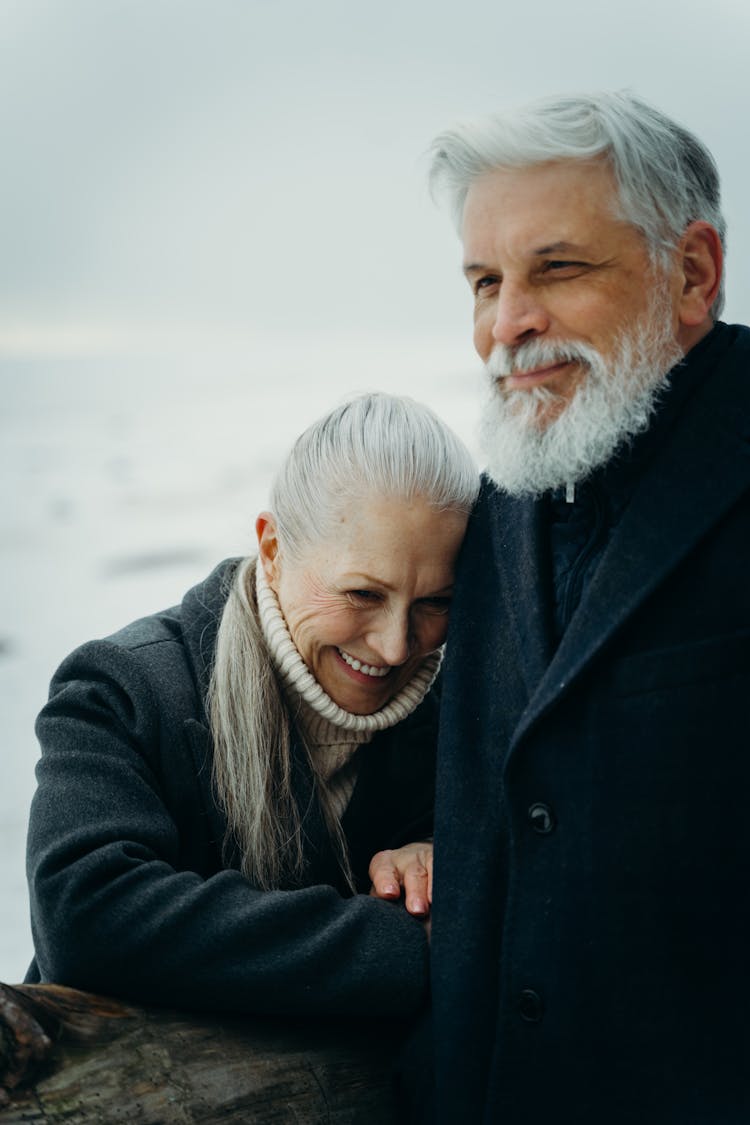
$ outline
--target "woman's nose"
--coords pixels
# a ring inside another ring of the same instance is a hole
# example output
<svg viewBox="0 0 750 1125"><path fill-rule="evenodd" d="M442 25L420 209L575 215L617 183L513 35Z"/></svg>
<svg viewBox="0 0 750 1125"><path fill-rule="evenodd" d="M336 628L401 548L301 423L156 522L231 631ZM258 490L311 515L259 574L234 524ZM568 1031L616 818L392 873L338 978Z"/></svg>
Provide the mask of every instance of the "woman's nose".
<svg viewBox="0 0 750 1125"><path fill-rule="evenodd" d="M368 643L385 665L396 666L403 664L408 658L411 652L410 623L408 615L389 615L384 617L368 638Z"/></svg>

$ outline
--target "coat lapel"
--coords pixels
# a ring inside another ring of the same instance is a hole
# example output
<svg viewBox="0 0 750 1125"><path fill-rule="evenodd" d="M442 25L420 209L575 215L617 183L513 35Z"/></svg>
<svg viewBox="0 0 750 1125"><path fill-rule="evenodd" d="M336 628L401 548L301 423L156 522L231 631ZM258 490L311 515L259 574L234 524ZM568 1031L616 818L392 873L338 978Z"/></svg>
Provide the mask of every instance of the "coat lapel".
<svg viewBox="0 0 750 1125"><path fill-rule="evenodd" d="M491 508L493 547L494 558L500 560L501 592L505 620L510 621L514 634L517 659L529 698L533 695L549 664L552 655L551 610L551 578L549 569L542 506L533 502L498 494Z"/></svg>
<svg viewBox="0 0 750 1125"><path fill-rule="evenodd" d="M568 689L622 625L750 486L750 382L745 372L732 370L706 380L693 396L679 422L641 480L616 529L558 649L544 673L515 731L515 743Z"/></svg>

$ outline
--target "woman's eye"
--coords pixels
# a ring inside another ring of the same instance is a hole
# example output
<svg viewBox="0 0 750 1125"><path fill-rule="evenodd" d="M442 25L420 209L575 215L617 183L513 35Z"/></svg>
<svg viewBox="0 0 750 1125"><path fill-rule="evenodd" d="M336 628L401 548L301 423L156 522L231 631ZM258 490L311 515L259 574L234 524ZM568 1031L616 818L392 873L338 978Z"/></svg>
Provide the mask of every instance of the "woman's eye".
<svg viewBox="0 0 750 1125"><path fill-rule="evenodd" d="M452 598L444 596L442 597L426 598L421 600L419 604L428 612L434 614L447 614L450 608Z"/></svg>
<svg viewBox="0 0 750 1125"><path fill-rule="evenodd" d="M379 600L379 596L375 591L365 590L352 590L348 592L348 596L359 603L370 604Z"/></svg>

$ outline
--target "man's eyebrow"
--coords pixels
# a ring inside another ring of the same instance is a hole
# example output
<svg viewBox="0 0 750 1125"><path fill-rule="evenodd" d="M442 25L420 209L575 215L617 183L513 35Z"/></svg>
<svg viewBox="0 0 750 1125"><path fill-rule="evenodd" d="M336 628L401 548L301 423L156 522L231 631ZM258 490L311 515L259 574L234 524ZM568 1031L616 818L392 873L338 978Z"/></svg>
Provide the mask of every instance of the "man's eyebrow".
<svg viewBox="0 0 750 1125"><path fill-rule="evenodd" d="M534 256L542 256L554 253L566 252L585 253L585 248L579 244L568 242L563 240L540 247L533 251Z"/></svg>
<svg viewBox="0 0 750 1125"><path fill-rule="evenodd" d="M563 240L544 245L531 251L533 257L541 257L556 253L573 253L587 255L591 252L582 245ZM462 268L465 275L487 272L498 272L481 262L468 262Z"/></svg>
<svg viewBox="0 0 750 1125"><path fill-rule="evenodd" d="M466 275L473 273L486 272L490 268L481 263L468 263L463 266L463 273Z"/></svg>

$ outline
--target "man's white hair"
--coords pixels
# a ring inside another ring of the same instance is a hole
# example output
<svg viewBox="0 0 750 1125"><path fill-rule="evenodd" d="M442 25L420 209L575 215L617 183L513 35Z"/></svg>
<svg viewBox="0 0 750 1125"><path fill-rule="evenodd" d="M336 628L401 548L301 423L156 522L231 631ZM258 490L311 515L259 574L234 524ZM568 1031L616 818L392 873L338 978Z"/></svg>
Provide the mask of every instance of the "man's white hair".
<svg viewBox="0 0 750 1125"><path fill-rule="evenodd" d="M715 227L725 248L727 227L721 210L720 183L716 165L708 149L691 133L652 106L626 91L545 98L515 112L492 115L478 122L459 125L440 134L431 145L430 183L434 196L446 195L460 232L467 191L477 177L496 168L522 168L556 160L591 160L604 157L612 168L619 193L619 216L637 227L645 237L653 264L666 267L670 254L691 222L702 219ZM721 315L724 303L723 280L712 309L715 320Z"/></svg>

